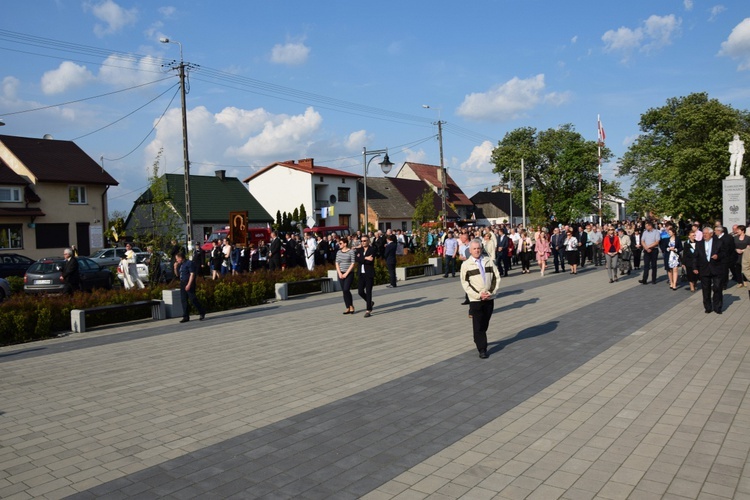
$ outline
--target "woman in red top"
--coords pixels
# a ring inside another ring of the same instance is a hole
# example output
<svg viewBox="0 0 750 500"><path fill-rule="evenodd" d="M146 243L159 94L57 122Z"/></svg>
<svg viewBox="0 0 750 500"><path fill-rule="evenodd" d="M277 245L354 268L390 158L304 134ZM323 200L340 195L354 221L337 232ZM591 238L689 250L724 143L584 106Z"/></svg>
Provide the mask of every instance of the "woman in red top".
<svg viewBox="0 0 750 500"><path fill-rule="evenodd" d="M603 239L603 250L605 254L605 264L609 277L609 282L612 283L618 281L617 271L618 267L618 257L621 250L620 239L616 236L614 227L609 227L607 234Z"/></svg>

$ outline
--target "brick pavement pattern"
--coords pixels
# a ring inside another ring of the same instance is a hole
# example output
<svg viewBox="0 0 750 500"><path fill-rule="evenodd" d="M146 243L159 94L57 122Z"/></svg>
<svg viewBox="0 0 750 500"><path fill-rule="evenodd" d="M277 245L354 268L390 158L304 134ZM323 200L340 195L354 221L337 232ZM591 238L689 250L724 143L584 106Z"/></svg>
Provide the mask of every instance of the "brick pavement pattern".
<svg viewBox="0 0 750 500"><path fill-rule="evenodd" d="M588 268L577 275L515 275L503 280L490 331L490 359L477 358L458 280L433 278L411 281L395 289L375 288L375 315L344 316L339 294L317 295L209 316L209 321L178 325L177 320L133 323L54 340L0 349L0 498L570 498L750 498L750 472L746 466L750 444L748 332L750 308L745 290L733 289L726 294L724 315L704 315L699 294L669 290L663 277L658 286L638 284L635 275L610 285L603 270Z"/></svg>

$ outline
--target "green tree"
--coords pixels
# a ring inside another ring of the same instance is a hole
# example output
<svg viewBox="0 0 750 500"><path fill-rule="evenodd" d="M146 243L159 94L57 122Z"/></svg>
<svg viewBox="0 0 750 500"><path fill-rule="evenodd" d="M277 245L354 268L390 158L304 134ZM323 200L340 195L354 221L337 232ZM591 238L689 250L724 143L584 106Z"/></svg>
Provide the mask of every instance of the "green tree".
<svg viewBox="0 0 750 500"><path fill-rule="evenodd" d="M531 127L524 127L508 132L493 151L491 159L495 166L493 171L501 175L501 182L506 183L511 180L513 199L521 200L520 166L523 158L526 177L525 187L529 201L529 213L536 223L546 223L553 213L560 221L574 221L594 211L598 185L598 146L596 141L586 140L569 123L554 129L539 131ZM619 183L602 181L602 190L604 194L619 195ZM613 156L607 147L601 147L602 161L606 162ZM533 203L530 195L534 196Z"/></svg>
<svg viewBox="0 0 750 500"><path fill-rule="evenodd" d="M308 217L305 209L304 204L301 204L299 210L299 217L305 224L307 223L307 219Z"/></svg>
<svg viewBox="0 0 750 500"><path fill-rule="evenodd" d="M435 221L438 215L438 211L436 205L438 198L436 194L430 188L426 188L422 195L417 199L412 219L412 233L416 236L416 240L424 244L426 241L426 234L428 230L421 225L426 222Z"/></svg>
<svg viewBox="0 0 750 500"><path fill-rule="evenodd" d="M281 230L282 224L282 215L280 210L277 210L276 219L276 221L274 227L275 230Z"/></svg>
<svg viewBox="0 0 750 500"><path fill-rule="evenodd" d="M160 173L160 164L163 151L163 147L158 153L152 165L152 172L149 178L149 184L148 195L144 198L142 207L146 209L145 213L141 212L137 221L135 238L143 243L153 245L158 249L167 249L172 239L178 239L182 230L174 209L171 196L168 189L167 179L165 175Z"/></svg>
<svg viewBox="0 0 750 500"><path fill-rule="evenodd" d="M657 215L681 216L702 220L718 218L722 211L722 179L728 175L729 160L728 145L736 132L747 142L750 137L750 115L747 111L735 109L709 97L707 93L694 93L685 97L669 98L664 106L650 109L641 115L640 125L641 134L619 161L619 175L633 175L634 179L628 206L629 210Z"/></svg>

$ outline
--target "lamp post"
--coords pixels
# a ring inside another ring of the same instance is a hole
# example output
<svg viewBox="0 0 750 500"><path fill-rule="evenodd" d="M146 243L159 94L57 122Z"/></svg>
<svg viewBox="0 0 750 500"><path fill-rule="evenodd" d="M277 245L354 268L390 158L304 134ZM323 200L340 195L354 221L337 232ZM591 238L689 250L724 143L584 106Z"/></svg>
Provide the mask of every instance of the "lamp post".
<svg viewBox="0 0 750 500"><path fill-rule="evenodd" d="M182 123L183 141L184 171L184 181L185 213L187 228L187 240L189 246L193 243L192 231L192 222L189 173L190 169L188 146L187 116L186 107L186 87L185 83L186 77L186 67L189 69L192 65L184 63L182 45L180 42L164 37L159 40L162 43L169 43L178 44L180 51L180 63L171 67L178 70L180 80L181 96Z"/></svg>
<svg viewBox="0 0 750 500"><path fill-rule="evenodd" d="M438 108L438 120L436 123L438 127L439 152L440 156L440 172L439 179L441 183L442 218L442 225L444 231L447 226L447 204L446 200L447 182L447 173L444 166L443 146L442 129L442 125L444 122L440 118L440 108ZM423 104L422 107L426 109L431 109L430 105Z"/></svg>
<svg viewBox="0 0 750 500"><path fill-rule="evenodd" d="M367 234L368 230L368 217L367 194L367 178L369 165L372 160L383 154L385 155L383 161L379 164L383 173L387 175L390 172L393 165L389 158L387 149L373 150L368 151L364 146L363 151L364 181L364 205L363 209L364 221L364 233ZM368 156L372 156L368 162L367 158Z"/></svg>

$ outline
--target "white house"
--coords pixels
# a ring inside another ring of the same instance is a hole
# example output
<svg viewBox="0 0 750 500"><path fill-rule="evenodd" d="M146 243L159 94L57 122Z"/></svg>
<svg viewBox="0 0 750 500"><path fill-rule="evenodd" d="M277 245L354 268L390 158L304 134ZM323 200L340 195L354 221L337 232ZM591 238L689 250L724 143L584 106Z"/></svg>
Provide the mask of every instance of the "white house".
<svg viewBox="0 0 750 500"><path fill-rule="evenodd" d="M351 225L357 223L358 205L357 180L362 176L344 171L316 165L312 158L293 160L272 163L242 181L247 183L249 191L268 213L275 217L277 211L291 213L303 204L309 217L313 217L316 226L348 226L352 230L357 229Z"/></svg>

